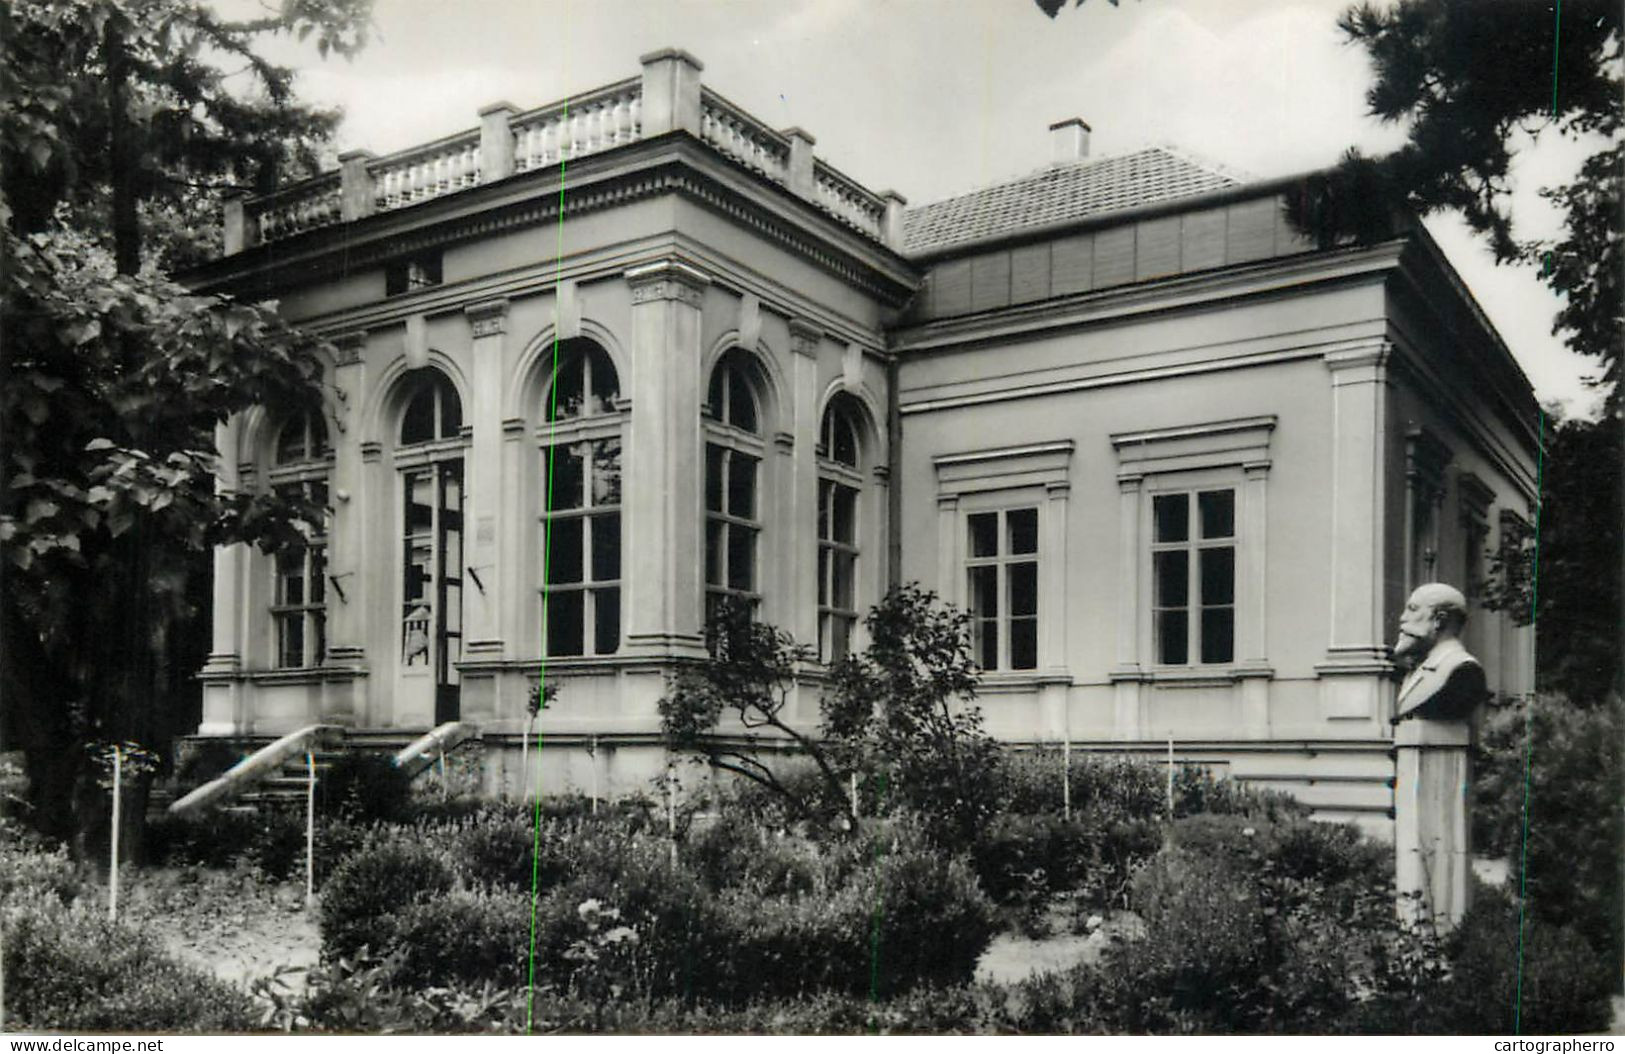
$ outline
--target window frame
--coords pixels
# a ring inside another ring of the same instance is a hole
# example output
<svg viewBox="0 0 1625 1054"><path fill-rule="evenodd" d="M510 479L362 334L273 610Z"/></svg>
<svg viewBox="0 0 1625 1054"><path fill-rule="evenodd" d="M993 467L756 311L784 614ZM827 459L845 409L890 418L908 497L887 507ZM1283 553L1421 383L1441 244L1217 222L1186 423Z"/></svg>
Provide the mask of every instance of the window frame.
<svg viewBox="0 0 1625 1054"><path fill-rule="evenodd" d="M964 569L966 607L971 615L972 655L984 672L1029 674L1040 667L1040 637L1043 627L1040 603L1044 516L1041 502L1018 502L1008 505L967 510L963 518L966 542ZM977 570L993 569L997 610L991 619L977 615L977 592L973 583ZM1016 567L1033 567L1033 593L1030 613L1015 614L1013 574ZM971 520L986 516L994 516L994 553L978 556L973 549ZM1032 624L1032 661L1030 665L1016 666L1013 657L1014 627L1018 620ZM1029 551L1015 551L1012 541L1014 532L1009 519L1014 513L1033 513L1033 548ZM982 625L990 620L995 626L994 666L982 664Z"/></svg>
<svg viewBox="0 0 1625 1054"><path fill-rule="evenodd" d="M266 486L273 492L290 488L310 489L319 486L327 515L318 530L314 524L301 547L272 554L269 561L271 578L269 612L271 620L271 667L277 670L310 670L325 664L328 648L328 565L327 556L332 515L331 482L335 458L322 413L310 412L285 420L273 436L270 465L266 474ZM298 554L303 601L289 604L284 598L283 560ZM299 457L281 460L286 431L297 424L303 431ZM300 627L300 662L287 662L286 627L296 621Z"/></svg>
<svg viewBox="0 0 1625 1054"><path fill-rule="evenodd" d="M862 566L863 517L866 511L863 480L865 446L863 420L849 401L856 397L839 392L825 405L816 452L817 492L815 507L815 530L817 549L815 593L818 661L828 665L850 656L859 620L859 584ZM851 492L850 539L836 538L836 505L842 490ZM847 581L851 596L849 606L838 605L838 566L843 559L849 562ZM836 428L844 425L850 432L852 461L839 460Z"/></svg>
<svg viewBox="0 0 1625 1054"><path fill-rule="evenodd" d="M762 551L765 535L764 467L769 452L766 440L766 402L757 364L743 348L731 348L718 358L707 381L706 398L701 408L701 439L702 585L703 621L709 621L716 604L726 596L742 600L754 614L762 604ZM752 462L752 507L748 516L735 513L730 508L734 466L740 459ZM743 533L750 539L749 586L739 589L731 580L730 553L737 533ZM734 394L740 389L749 396L754 420L754 431L735 421ZM714 489L711 480L713 447L719 450L723 476ZM721 377L722 406L714 406L711 399ZM712 527L718 526L721 540L713 558ZM713 489L718 493L720 509L710 506ZM712 582L713 563L722 581Z"/></svg>
<svg viewBox="0 0 1625 1054"><path fill-rule="evenodd" d="M1223 669L1235 665L1237 653L1238 583L1243 540L1240 525L1242 495L1238 483L1215 482L1149 487L1149 565L1151 580L1148 596L1151 616L1150 664L1159 669L1176 670ZM1185 552L1185 603L1177 607L1158 603L1158 553ZM1209 604L1204 591L1201 554L1206 551L1228 551L1230 555L1230 597L1227 603ZM1159 499L1186 496L1185 538L1163 542L1157 538L1156 506ZM1210 610L1229 611L1228 658L1209 661L1203 657L1204 614ZM1205 536L1202 531L1201 495L1220 493L1229 494L1231 529L1228 535ZM1185 662L1175 662L1164 659L1159 615L1182 609L1185 615Z"/></svg>
<svg viewBox="0 0 1625 1054"><path fill-rule="evenodd" d="M620 654L625 642L626 421L628 404L620 383L620 372L606 349L594 341L584 339L563 354L541 390L537 406L535 479L537 483L536 588L541 654L548 659L600 658ZM553 528L559 520L578 520L582 523L581 540L582 578L576 583L549 582ZM557 471L557 451L586 444L588 451L582 458L582 505L565 509L552 509L549 489ZM549 620L555 616L552 601L554 593L581 594L581 649L567 652L551 650ZM615 516L617 524L617 567L614 579L593 580L593 520ZM619 443L617 502L599 505L592 500L597 465L591 454L597 443ZM555 387L559 378L580 362L581 411L555 417ZM600 593L613 591L616 611L614 648L607 650L598 649L597 622ZM607 365L615 381L606 409L594 402L597 374Z"/></svg>

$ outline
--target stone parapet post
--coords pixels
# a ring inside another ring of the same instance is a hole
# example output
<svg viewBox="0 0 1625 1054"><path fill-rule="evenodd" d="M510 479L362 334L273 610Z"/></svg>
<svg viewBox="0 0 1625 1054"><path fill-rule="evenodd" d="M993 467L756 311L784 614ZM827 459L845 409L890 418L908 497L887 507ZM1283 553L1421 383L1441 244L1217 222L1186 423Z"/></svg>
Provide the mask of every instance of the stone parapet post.
<svg viewBox="0 0 1625 1054"><path fill-rule="evenodd" d="M347 222L370 215L375 211L375 192L374 181L368 165L375 158L371 152L359 150L339 154L341 187L340 196L341 219Z"/></svg>
<svg viewBox="0 0 1625 1054"><path fill-rule="evenodd" d="M481 163L480 182L485 183L497 181L513 174L515 161L515 143L510 121L519 109L513 104L503 100L481 108L478 112L481 120Z"/></svg>
<svg viewBox="0 0 1625 1054"><path fill-rule="evenodd" d="M1412 921L1445 929L1458 924L1471 902L1470 868L1469 757L1471 730L1468 722L1415 719L1402 722L1395 728L1396 777L1394 790L1395 808L1396 888L1400 915Z"/></svg>
<svg viewBox="0 0 1625 1054"><path fill-rule="evenodd" d="M813 147L816 141L812 135L799 127L792 127L782 132L790 140L790 151L788 171L788 186L793 193L807 200L816 200Z"/></svg>
<svg viewBox="0 0 1625 1054"><path fill-rule="evenodd" d="M907 199L897 191L889 189L879 193L885 205L881 221L881 239L886 246L896 252L900 252L904 249L905 236L904 221Z"/></svg>
<svg viewBox="0 0 1625 1054"><path fill-rule="evenodd" d="M643 67L642 84L642 127L644 137L651 137L677 130L686 131L697 137L701 135L701 74L704 64L687 52L679 49L666 48L641 56L640 61Z"/></svg>
<svg viewBox="0 0 1625 1054"><path fill-rule="evenodd" d="M223 223L224 255L231 255L242 251L251 244L250 233L247 226L246 205L246 195L240 192L230 192L223 200Z"/></svg>

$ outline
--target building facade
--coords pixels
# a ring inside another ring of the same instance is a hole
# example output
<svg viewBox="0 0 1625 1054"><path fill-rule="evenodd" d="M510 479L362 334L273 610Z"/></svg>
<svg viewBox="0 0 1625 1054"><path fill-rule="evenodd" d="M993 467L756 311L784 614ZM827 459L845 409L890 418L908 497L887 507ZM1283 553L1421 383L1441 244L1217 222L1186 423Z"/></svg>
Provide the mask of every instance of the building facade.
<svg viewBox="0 0 1625 1054"><path fill-rule="evenodd" d="M634 787L663 766L656 706L674 664L702 656L706 610L729 595L818 649L794 712L814 724L822 666L862 643L862 613L895 581L918 581L971 612L989 729L1008 741L1180 755L1382 830L1392 804L1392 667L1384 644L1409 586L1435 577L1470 588L1484 574L1485 552L1523 529L1535 499L1535 406L1527 380L1421 227L1376 246L1316 249L1283 218L1294 182L1246 183L1167 148L1090 160L1082 121L1055 125L1056 163L1035 175L924 207L861 186L815 156L811 134L769 128L704 85L698 60L668 50L644 57L640 76L538 110L486 107L479 129L384 158L345 154L340 171L227 207L225 256L190 276L200 289L277 299L288 321L323 334L335 347L321 419L257 410L220 430L223 487L303 487L326 497L331 519L305 549L272 557L240 545L216 554L214 631L200 735L253 740L324 722L385 742L455 720L480 730L490 790L515 792L532 687L543 669L560 694L540 716L545 789ZM1468 631L1499 692L1532 687L1530 634L1483 610Z"/></svg>

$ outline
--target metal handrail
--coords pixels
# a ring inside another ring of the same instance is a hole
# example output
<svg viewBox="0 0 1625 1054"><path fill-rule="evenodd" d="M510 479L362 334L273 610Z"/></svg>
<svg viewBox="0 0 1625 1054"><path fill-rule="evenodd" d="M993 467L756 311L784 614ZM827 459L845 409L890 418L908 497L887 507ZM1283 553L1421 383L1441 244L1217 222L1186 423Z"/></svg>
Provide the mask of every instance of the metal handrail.
<svg viewBox="0 0 1625 1054"><path fill-rule="evenodd" d="M243 759L219 777L199 787L171 804L167 810L170 815L181 816L219 804L248 790L257 784L277 774L287 760L317 745L325 745L343 736L344 728L336 725L313 724L290 733Z"/></svg>
<svg viewBox="0 0 1625 1054"><path fill-rule="evenodd" d="M393 759L394 766L407 772L409 776L415 776L427 769L438 759L476 735L479 727L459 720L444 723L425 734L397 753Z"/></svg>

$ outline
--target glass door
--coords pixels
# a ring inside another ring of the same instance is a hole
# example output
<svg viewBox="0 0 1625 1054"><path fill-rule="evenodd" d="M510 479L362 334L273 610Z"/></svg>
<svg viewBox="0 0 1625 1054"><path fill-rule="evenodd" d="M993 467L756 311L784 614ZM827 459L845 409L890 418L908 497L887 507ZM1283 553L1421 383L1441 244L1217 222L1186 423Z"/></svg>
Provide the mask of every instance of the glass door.
<svg viewBox="0 0 1625 1054"><path fill-rule="evenodd" d="M428 667L434 672L434 720L436 724L457 720L460 713L460 680L457 664L461 659L462 624L463 510L463 464L461 458L436 462L403 472L404 512L402 622L402 662L405 667Z"/></svg>

